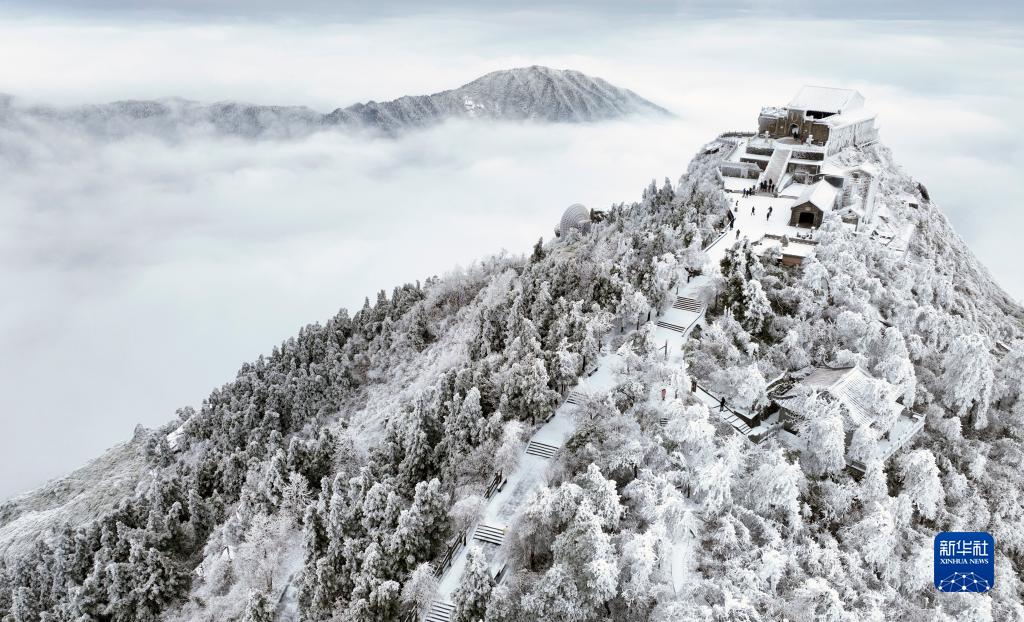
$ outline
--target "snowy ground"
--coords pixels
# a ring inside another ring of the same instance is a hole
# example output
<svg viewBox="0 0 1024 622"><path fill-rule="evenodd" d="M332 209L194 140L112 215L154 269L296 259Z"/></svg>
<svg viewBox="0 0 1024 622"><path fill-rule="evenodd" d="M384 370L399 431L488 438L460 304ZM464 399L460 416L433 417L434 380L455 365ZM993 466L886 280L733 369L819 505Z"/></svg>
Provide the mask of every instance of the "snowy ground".
<svg viewBox="0 0 1024 622"><path fill-rule="evenodd" d="M755 184L757 180L727 176L723 176L723 187L728 192L735 192L739 193Z"/></svg>
<svg viewBox="0 0 1024 622"><path fill-rule="evenodd" d="M670 357L680 355L689 332L703 316L703 312L684 311L679 309L670 308L656 319L687 329L682 333L673 329L656 325L652 332L652 339L658 346L667 348L667 353ZM680 289L680 295L700 300L698 291L689 291L691 296L686 295L688 290Z"/></svg>
<svg viewBox="0 0 1024 622"><path fill-rule="evenodd" d="M816 235L809 229L788 225L792 207L802 187L795 184L786 188L783 195L775 197L767 193L744 197L741 193L732 193L728 195L733 202L731 207L736 219L729 241L744 238L757 242L766 234L779 236L786 235L793 239L801 236ZM772 208L771 216L768 218L768 208Z"/></svg>
<svg viewBox="0 0 1024 622"><path fill-rule="evenodd" d="M687 585L695 585L696 581L690 580L696 575L696 556L694 552L699 545L694 533L685 528L682 535L674 541L670 555L671 571L671 581L674 591L677 595L686 590ZM688 500L688 509L696 516L700 508L696 503Z"/></svg>

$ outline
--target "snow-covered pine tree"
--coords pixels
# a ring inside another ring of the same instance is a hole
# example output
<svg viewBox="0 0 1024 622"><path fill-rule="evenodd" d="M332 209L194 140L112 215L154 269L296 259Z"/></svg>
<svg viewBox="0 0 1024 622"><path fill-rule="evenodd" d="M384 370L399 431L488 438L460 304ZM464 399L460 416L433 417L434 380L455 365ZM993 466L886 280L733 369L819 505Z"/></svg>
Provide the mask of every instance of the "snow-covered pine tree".
<svg viewBox="0 0 1024 622"><path fill-rule="evenodd" d="M759 464L755 468L750 480L750 499L752 507L765 514L777 514L785 518L792 528L800 525L800 491L805 485L805 477L799 465L788 461L781 449L769 449L764 454Z"/></svg>
<svg viewBox="0 0 1024 622"><path fill-rule="evenodd" d="M987 412L992 396L995 377L987 340L979 333L958 336L946 351L943 361L943 373L941 379L944 387L943 400L946 405L955 410L961 418L969 414L974 428L981 429L987 425Z"/></svg>
<svg viewBox="0 0 1024 622"><path fill-rule="evenodd" d="M878 436L874 429L868 424L862 424L854 430L847 453L847 458L851 461L866 464L875 456L877 449Z"/></svg>
<svg viewBox="0 0 1024 622"><path fill-rule="evenodd" d="M896 544L897 533L895 519L890 509L891 505L887 499L880 501L873 500L867 503L859 519L841 532L841 539L847 547L858 552L867 564L878 572L885 572L893 562L893 551Z"/></svg>
<svg viewBox="0 0 1024 622"><path fill-rule="evenodd" d="M445 452L449 459L456 460L460 456L464 456L481 443L485 425L485 420L481 403L481 393L477 387L473 386L468 391L463 399L458 402L454 413L447 417L444 423Z"/></svg>
<svg viewBox="0 0 1024 622"><path fill-rule="evenodd" d="M934 455L929 449L916 449L905 454L900 455L897 461L898 473L903 486L901 494L906 496L923 518L930 520L934 519L944 500L944 493Z"/></svg>
<svg viewBox="0 0 1024 622"><path fill-rule="evenodd" d="M742 449L743 440L738 436L731 436L719 449L714 460L704 465L698 469L697 482L697 490L701 493L705 507L712 513L727 507L732 503L734 486L743 464L744 456Z"/></svg>
<svg viewBox="0 0 1024 622"><path fill-rule="evenodd" d="M249 594L244 614L242 618L242 622L273 622L275 618L275 612L272 603L264 591L257 589L252 589Z"/></svg>
<svg viewBox="0 0 1024 622"><path fill-rule="evenodd" d="M836 403L819 394L806 397L804 407L806 419L802 421L800 435L806 444L806 450L800 454L807 473L813 476L828 476L839 472L846 466L845 433L843 417Z"/></svg>
<svg viewBox="0 0 1024 622"><path fill-rule="evenodd" d="M503 412L519 419L535 423L539 420L543 421L552 411L558 394L548 388L549 377L543 361L535 357L531 356L523 360L512 363L502 396Z"/></svg>
<svg viewBox="0 0 1024 622"><path fill-rule="evenodd" d="M409 509L402 511L399 517L397 527L389 539L390 543L387 549L387 559L397 567L393 576L401 576L411 571L421 563L433 559L440 551L449 533L448 496L442 491L440 481L436 478L427 482L421 481L416 485L414 499Z"/></svg>
<svg viewBox="0 0 1024 622"><path fill-rule="evenodd" d="M474 545L468 550L466 565L460 584L453 594L454 610L452 616L452 622L483 622L486 616L488 603L494 584L485 556L481 548Z"/></svg>
<svg viewBox="0 0 1024 622"><path fill-rule="evenodd" d="M569 347L568 339L563 337L559 344L553 359L552 370L552 379L555 385L560 391L564 391L575 384L581 371L581 357Z"/></svg>
<svg viewBox="0 0 1024 622"><path fill-rule="evenodd" d="M603 607L607 608L608 601L617 593L619 572L618 556L609 534L604 531L602 518L586 499L578 507L574 518L565 531L556 538L553 548L555 563L570 569L577 584L577 590L583 610L588 617Z"/></svg>
<svg viewBox="0 0 1024 622"><path fill-rule="evenodd" d="M402 589L402 601L416 612L419 617L426 614L435 598L438 587L438 582L433 566L427 561L417 566L412 572Z"/></svg>

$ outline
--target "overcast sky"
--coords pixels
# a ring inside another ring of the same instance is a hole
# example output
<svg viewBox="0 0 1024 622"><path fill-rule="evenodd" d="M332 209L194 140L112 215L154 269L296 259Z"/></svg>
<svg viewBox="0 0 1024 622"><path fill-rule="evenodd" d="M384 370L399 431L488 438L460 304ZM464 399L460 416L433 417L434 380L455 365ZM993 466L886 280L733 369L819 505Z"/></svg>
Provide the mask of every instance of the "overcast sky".
<svg viewBox="0 0 1024 622"><path fill-rule="evenodd" d="M859 0L855 2L831 0L644 0L640 2L623 2L619 0L436 0L428 3L417 0L291 0L285 3L278 0L91 0L87 3L77 0L8 0L5 4L10 12L115 18L170 19L189 22L211 19L231 19L258 21L270 19L321 23L325 21L353 23L383 19L425 15L462 16L480 14L503 17L511 13L529 13L547 16L557 13L570 20L589 21L609 20L619 24L648 22L652 19L720 19L737 17L815 19L898 19L997 20L1021 17L1021 3L1004 0L899 0Z"/></svg>
<svg viewBox="0 0 1024 622"><path fill-rule="evenodd" d="M420 4L292 2L287 15L270 2L128 2L9 2L0 17L0 90L26 101L66 104L164 96L306 105L319 110L454 87L494 69L535 64L577 69L631 89L678 114L673 122L547 128L453 124L387 141L325 133L298 141L256 143L206 138L175 145L139 138L105 145L63 133L27 139L0 133L0 338L6 356L0 358L0 497L66 472L131 434L134 424L159 425L233 376L237 368L310 322L323 320L343 306L355 310L374 291L435 274L503 248L522 253L541 235L548 237L565 206L579 200L594 208L635 199L650 178L679 177L692 153L719 131L753 128L761 104L783 104L804 82L858 88L880 116L881 135L904 167L926 184L971 246L1016 299L1024 297L1018 237L1024 217L1015 184L1024 165L1019 108L1024 88L1024 47L1017 3L894 2L796 3L801 19L782 19L769 3L654 3L624 11L625 3L517 2L483 15L480 3L431 3L431 13L415 13Z"/></svg>

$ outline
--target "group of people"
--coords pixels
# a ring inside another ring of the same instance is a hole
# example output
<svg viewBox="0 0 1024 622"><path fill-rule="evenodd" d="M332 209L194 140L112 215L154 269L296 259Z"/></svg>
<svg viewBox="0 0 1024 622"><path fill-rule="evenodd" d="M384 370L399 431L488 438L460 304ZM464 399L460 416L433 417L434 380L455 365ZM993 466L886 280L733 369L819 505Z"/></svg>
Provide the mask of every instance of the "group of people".
<svg viewBox="0 0 1024 622"><path fill-rule="evenodd" d="M760 181L759 186L761 191L770 192L774 194L776 189L773 181L769 179L765 181ZM756 192L753 186L751 188L742 190L742 194L744 198L754 196ZM729 216L729 228L734 229L734 218L730 209L728 216ZM766 217L766 221L769 221L773 212L773 206L768 206ZM752 204L750 215L756 215L756 206ZM734 200L735 207L739 208L739 200ZM740 230L736 230L736 238L738 239L740 234Z"/></svg>
<svg viewBox="0 0 1024 622"><path fill-rule="evenodd" d="M774 196L777 196L777 188L775 182L770 179L760 181L760 182L756 185L742 191L742 195L744 198L753 196L758 192L765 192L770 193Z"/></svg>

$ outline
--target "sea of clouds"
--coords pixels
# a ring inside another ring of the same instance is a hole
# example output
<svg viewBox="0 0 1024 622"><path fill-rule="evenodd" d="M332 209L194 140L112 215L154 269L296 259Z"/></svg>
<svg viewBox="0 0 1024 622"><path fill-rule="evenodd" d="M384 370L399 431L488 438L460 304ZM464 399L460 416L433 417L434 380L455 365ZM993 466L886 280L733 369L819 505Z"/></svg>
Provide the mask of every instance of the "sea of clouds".
<svg viewBox="0 0 1024 622"><path fill-rule="evenodd" d="M178 405L197 404L209 389L231 378L240 363L263 353L307 323L324 320L344 306L353 312L378 290L440 274L496 251L527 252L538 237L550 238L563 209L575 201L602 208L614 201L633 201L654 175L677 177L700 138L679 123L619 122L593 126L452 123L389 140L328 131L294 141L260 141L208 136L175 143L148 136L110 142L54 133L35 146L19 144L19 162L3 162L5 176L0 223L0 334L9 357L0 358L0 381L5 415L2 456L6 481L27 481L41 471L56 474L97 451L130 433L135 421L151 426L168 421Z"/></svg>
<svg viewBox="0 0 1024 622"><path fill-rule="evenodd" d="M0 418L0 498L70 470L131 433L134 424L159 425L233 376L235 370L309 322L322 321L344 306L353 311L378 290L437 274L502 249L526 253L539 236L550 237L564 207L576 201L597 208L635 199L650 179L678 178L694 151L721 130L752 128L761 104L783 104L804 83L857 87L880 114L882 137L909 171L922 180L997 279L1018 299L1024 294L1017 237L1024 223L1014 173L1024 165L1018 104L1024 88L1024 53L1019 30L1009 24L724 20L603 23L546 19L531 13L501 21L428 17L383 19L355 26L251 23L209 24L93 18L0 18L0 39L18 63L0 63L0 88L22 101L70 104L175 95L204 101L245 100L265 104L307 105L323 112L358 101L433 92L461 84L491 70L534 63L583 70L635 91L678 114L674 120L558 126L452 123L390 139L331 131L293 140L248 140L198 133L182 141L147 135L104 141L64 126L42 124L30 132L0 128Z"/></svg>

